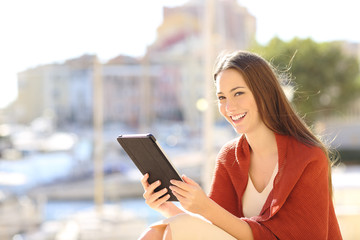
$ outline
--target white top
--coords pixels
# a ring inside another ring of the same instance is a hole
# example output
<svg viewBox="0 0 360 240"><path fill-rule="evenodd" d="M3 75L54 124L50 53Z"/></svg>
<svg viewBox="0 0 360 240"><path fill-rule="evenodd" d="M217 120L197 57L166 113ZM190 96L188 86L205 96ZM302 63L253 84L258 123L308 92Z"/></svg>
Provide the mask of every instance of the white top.
<svg viewBox="0 0 360 240"><path fill-rule="evenodd" d="M278 172L278 162L275 167L272 175L267 185L262 192L258 192L254 186L250 176L249 174L247 186L243 196L242 203L244 216L249 218L255 216L259 215L267 198L269 194L273 188L273 182L275 177Z"/></svg>

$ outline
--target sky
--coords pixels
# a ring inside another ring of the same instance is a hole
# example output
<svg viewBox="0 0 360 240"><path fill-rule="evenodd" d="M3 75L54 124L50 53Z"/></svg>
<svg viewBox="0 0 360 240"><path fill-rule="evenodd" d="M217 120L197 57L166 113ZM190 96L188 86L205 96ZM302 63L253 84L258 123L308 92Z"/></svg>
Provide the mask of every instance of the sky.
<svg viewBox="0 0 360 240"><path fill-rule="evenodd" d="M163 6L177 6L183 4L189 0L13 0L9 1L0 0L0 108L4 107L17 97L17 73L39 65L59 62L78 57L84 54L95 54L104 62L121 54L133 56L142 56L147 48L156 38L156 30L162 21L162 12ZM320 42L338 40L344 40L352 42L360 42L360 32L358 28L360 21L360 0L299 0L295 1L287 0L238 0L239 4L247 8L250 13L256 17L257 23L256 40L265 45L272 37L277 36L284 40L289 40L295 37L305 38L309 37Z"/></svg>

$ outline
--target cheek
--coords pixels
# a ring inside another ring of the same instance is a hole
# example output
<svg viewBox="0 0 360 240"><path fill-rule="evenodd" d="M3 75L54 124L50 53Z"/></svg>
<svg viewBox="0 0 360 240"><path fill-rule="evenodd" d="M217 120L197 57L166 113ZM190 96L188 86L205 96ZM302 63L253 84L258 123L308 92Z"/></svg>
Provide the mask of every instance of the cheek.
<svg viewBox="0 0 360 240"><path fill-rule="evenodd" d="M224 117L226 117L225 114L225 107L220 104L218 106L218 110L220 114Z"/></svg>
<svg viewBox="0 0 360 240"><path fill-rule="evenodd" d="M228 121L230 121L229 118L226 113L226 107L224 106L219 105L218 108L219 111L222 116Z"/></svg>

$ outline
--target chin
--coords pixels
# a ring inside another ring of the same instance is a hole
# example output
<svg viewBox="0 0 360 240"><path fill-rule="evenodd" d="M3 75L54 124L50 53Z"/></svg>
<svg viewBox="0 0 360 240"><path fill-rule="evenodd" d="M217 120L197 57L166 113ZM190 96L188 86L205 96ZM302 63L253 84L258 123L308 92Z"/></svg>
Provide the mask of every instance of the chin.
<svg viewBox="0 0 360 240"><path fill-rule="evenodd" d="M235 133L242 135L240 134L245 134L246 132L244 130L236 128L237 127L233 127L235 132L237 132Z"/></svg>

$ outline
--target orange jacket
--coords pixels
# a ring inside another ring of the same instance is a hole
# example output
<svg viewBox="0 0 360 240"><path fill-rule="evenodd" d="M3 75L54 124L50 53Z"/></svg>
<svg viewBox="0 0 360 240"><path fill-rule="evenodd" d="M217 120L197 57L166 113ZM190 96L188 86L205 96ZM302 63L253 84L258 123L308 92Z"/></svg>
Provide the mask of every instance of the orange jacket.
<svg viewBox="0 0 360 240"><path fill-rule="evenodd" d="M259 216L245 218L242 209L242 197L247 184L250 161L250 148L244 136L228 143L222 148L218 155L215 173L209 197L234 215L241 218L250 225L255 240L262 239L317 239L321 240L332 239L342 239L339 227L334 210L332 199L329 193L328 172L328 163L325 155L320 148L307 146L289 136L276 135L279 159L279 170L274 180L273 188L268 197Z"/></svg>

